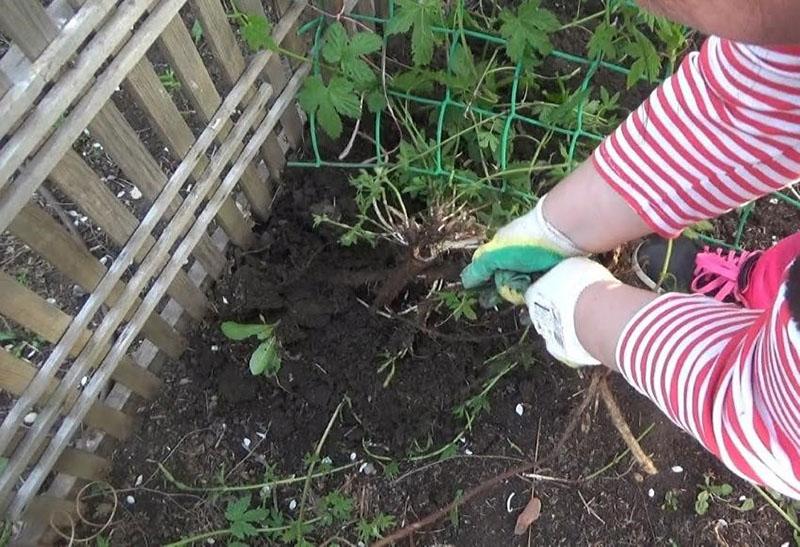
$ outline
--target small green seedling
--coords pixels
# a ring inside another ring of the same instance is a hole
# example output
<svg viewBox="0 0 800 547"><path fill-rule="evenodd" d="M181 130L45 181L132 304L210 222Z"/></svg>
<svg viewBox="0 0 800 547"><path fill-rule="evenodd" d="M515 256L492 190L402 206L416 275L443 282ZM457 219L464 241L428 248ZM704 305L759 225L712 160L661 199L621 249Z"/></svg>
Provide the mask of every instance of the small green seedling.
<svg viewBox="0 0 800 547"><path fill-rule="evenodd" d="M204 35L204 31L202 25L199 20L195 20L191 28L191 34L194 42L197 46L203 39Z"/></svg>
<svg viewBox="0 0 800 547"><path fill-rule="evenodd" d="M232 12L227 16L238 25L241 37L251 51L255 52L266 49L277 49L277 45L271 36L272 28L271 22L261 15L251 14L240 11L234 6Z"/></svg>
<svg viewBox="0 0 800 547"><path fill-rule="evenodd" d="M700 486L700 490L696 498L695 505L695 512L699 515L704 515L708 511L711 501L716 500L725 502L728 497L733 493L733 488L729 483L716 484L712 482L710 475L705 475L705 479L704 484Z"/></svg>
<svg viewBox="0 0 800 547"><path fill-rule="evenodd" d="M159 79L161 83L167 91L167 92L171 94L177 91L181 88L181 83L172 69L168 67L163 72L159 74Z"/></svg>
<svg viewBox="0 0 800 547"><path fill-rule="evenodd" d="M679 500L678 496L680 491L674 488L669 490L665 493L663 505L661 506L663 510L667 511L676 512L679 508Z"/></svg>
<svg viewBox="0 0 800 547"><path fill-rule="evenodd" d="M374 539L380 539L386 531L396 524L393 516L381 513L371 520L364 518L357 523L358 539L368 545Z"/></svg>
<svg viewBox="0 0 800 547"><path fill-rule="evenodd" d="M265 323L247 324L238 323L233 321L222 322L221 330L229 340L240 341L253 337L257 338L260 342L251 355L249 362L249 367L252 375L276 376L281 367L281 359L278 341L274 334L275 325Z"/></svg>

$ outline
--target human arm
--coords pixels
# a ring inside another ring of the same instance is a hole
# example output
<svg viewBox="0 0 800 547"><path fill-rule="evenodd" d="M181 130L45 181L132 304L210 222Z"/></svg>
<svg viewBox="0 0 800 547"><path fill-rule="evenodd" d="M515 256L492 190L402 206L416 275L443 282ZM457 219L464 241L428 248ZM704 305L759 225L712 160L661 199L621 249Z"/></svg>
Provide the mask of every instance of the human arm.
<svg viewBox="0 0 800 547"><path fill-rule="evenodd" d="M544 337L550 353L568 364L594 364L597 360L618 369L632 386L654 402L673 422L693 436L736 474L754 483L765 485L793 498L800 498L800 363L800 331L790 309L790 299L800 316L800 294L789 295L789 287L800 293L800 260L789 278L786 266L780 268L784 276L768 309L748 310L703 296L670 293L660 296L619 283L599 271L600 266L582 258L571 258L558 265L530 288L525 294L534 324ZM546 329L539 327L549 321Z"/></svg>

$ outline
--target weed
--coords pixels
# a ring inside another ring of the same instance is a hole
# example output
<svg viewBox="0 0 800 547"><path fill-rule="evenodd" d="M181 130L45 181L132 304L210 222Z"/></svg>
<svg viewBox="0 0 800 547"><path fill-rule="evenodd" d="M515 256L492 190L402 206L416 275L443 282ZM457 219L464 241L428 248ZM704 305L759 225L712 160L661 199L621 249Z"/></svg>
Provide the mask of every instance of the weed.
<svg viewBox="0 0 800 547"><path fill-rule="evenodd" d="M159 74L159 79L161 83L167 91L168 93L172 94L178 91L181 87L181 83L174 71L170 67L166 67L164 71Z"/></svg>
<svg viewBox="0 0 800 547"><path fill-rule="evenodd" d="M717 485L710 482L710 476L706 474L704 485L701 485L695 501L695 512L699 515L704 515L708 511L711 501L720 499L729 496L733 490L732 485L725 483Z"/></svg>
<svg viewBox="0 0 800 547"><path fill-rule="evenodd" d="M196 19L193 24L191 28L191 35L195 44L198 46L204 37L204 31L202 25L198 19Z"/></svg>
<svg viewBox="0 0 800 547"><path fill-rule="evenodd" d="M382 388L387 388L395 374L396 370L396 364L406 356L408 352L408 348L404 348L394 353L385 352L380 355L381 361L377 373L380 374L386 372L386 376L382 384Z"/></svg>
<svg viewBox="0 0 800 547"><path fill-rule="evenodd" d="M239 341L254 337L260 342L251 355L249 361L249 367L252 375L257 376L262 374L266 376L274 376L280 371L281 365L280 345L274 332L275 326L265 322L252 324L246 324L230 321L222 322L221 329L224 335L230 340Z"/></svg>
<svg viewBox="0 0 800 547"><path fill-rule="evenodd" d="M383 535L383 533L395 525L396 521L394 517L383 513L380 513L371 519L364 518L358 521L357 526L358 539L366 544L370 543L374 539L380 539Z"/></svg>
<svg viewBox="0 0 800 547"><path fill-rule="evenodd" d="M227 14L229 19L233 21L238 25L241 38L245 43L250 51L255 52L264 49L277 49L277 46L271 37L272 25L266 18L260 15L249 14L238 10L234 4L233 11Z"/></svg>
<svg viewBox="0 0 800 547"><path fill-rule="evenodd" d="M661 507L664 510L675 512L679 509L679 496L680 490L674 488L667 491L664 497L664 501Z"/></svg>
<svg viewBox="0 0 800 547"><path fill-rule="evenodd" d="M437 294L437 298L451 311L449 316L458 321L463 317L472 321L477 320L477 315L475 309L478 299L469 292L464 292L460 295L454 292L448 291L441 291Z"/></svg>

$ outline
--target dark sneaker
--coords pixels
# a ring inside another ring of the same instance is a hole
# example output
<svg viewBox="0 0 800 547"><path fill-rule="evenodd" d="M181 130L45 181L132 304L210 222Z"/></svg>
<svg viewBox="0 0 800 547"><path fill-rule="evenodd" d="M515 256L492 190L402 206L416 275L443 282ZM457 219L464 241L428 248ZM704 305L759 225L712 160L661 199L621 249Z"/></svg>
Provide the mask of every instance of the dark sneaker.
<svg viewBox="0 0 800 547"><path fill-rule="evenodd" d="M690 292L693 282L696 265L696 258L701 252L701 248L692 240L685 237L678 237L672 241L672 248L669 252L669 241L657 236L650 236L641 243L636 249L632 258L634 272L643 284L652 290L658 289L665 291ZM669 253L669 261L665 271L664 264Z"/></svg>

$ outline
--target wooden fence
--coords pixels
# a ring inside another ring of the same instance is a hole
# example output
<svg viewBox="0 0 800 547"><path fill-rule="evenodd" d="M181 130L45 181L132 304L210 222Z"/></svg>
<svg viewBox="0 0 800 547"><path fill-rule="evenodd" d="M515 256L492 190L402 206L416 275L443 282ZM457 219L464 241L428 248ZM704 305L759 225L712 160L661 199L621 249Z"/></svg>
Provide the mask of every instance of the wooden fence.
<svg viewBox="0 0 800 547"><path fill-rule="evenodd" d="M111 440L125 441L133 431L136 397L152 398L161 386L157 373L164 362L179 357L187 345L182 333L193 320L202 320L210 307L203 288L225 270L228 243L247 248L254 243L253 221L266 219L289 152L301 145L302 120L293 100L310 66L268 51L249 54L239 38L228 0L0 0L0 34L8 46L0 59L0 233L4 233L3 271L11 267L17 248L37 257L38 268L59 273L55 279L86 292L82 299L55 303L46 295L48 287L29 286L25 279L0 270L0 329L12 329L50 344L30 362L9 347L0 348L0 386L5 417L0 428L0 509L6 520L23 523L15 541L20 544L39 542L51 523L64 525L76 511L75 492L86 482L104 478L110 467L108 445ZM273 39L283 47L304 55L308 46L296 31L306 18L321 15L301 0L232 0L240 11L274 20ZM361 0L359 11L373 11L382 0ZM89 236L102 238L104 256L88 243Z"/></svg>

